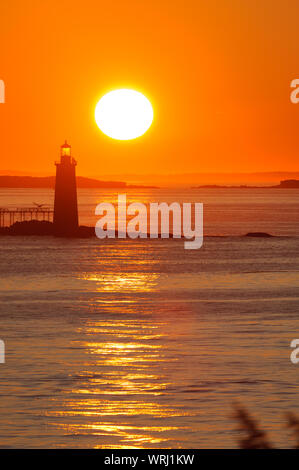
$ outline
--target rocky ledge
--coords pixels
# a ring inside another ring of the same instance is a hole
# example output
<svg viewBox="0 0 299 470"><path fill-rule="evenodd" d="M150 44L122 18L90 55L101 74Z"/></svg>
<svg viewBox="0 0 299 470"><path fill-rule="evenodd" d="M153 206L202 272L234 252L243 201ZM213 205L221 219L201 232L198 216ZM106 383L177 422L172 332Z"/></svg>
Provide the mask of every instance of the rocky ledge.
<svg viewBox="0 0 299 470"><path fill-rule="evenodd" d="M94 227L80 226L79 225L78 229L72 232L67 232L58 234L55 230L53 223L48 221L40 221L34 220L30 221L16 222L11 226L9 227L0 227L0 235L21 236L35 235L36 236L57 236L71 238L84 238L91 237L95 236L95 231Z"/></svg>

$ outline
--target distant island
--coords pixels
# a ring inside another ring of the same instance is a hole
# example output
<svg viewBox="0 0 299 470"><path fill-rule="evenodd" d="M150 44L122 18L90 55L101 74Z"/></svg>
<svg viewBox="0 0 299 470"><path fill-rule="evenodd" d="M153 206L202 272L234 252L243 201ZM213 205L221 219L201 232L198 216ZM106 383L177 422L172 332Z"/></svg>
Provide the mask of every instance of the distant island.
<svg viewBox="0 0 299 470"><path fill-rule="evenodd" d="M18 176L0 175L0 188L55 188L55 176L43 177L22 176ZM102 188L120 188L124 189L141 188L157 189L158 187L154 186L130 185L125 182L117 181L105 181L84 177L78 176L76 179L78 188L95 188L93 189Z"/></svg>
<svg viewBox="0 0 299 470"><path fill-rule="evenodd" d="M262 188L267 189L275 188L290 189L295 189L293 188L299 189L299 180L293 179L288 179L290 180L285 180L281 181L279 185L269 186L260 186L236 185L232 186L222 185L202 185L194 187L191 188L193 189L217 188L238 189L258 189Z"/></svg>

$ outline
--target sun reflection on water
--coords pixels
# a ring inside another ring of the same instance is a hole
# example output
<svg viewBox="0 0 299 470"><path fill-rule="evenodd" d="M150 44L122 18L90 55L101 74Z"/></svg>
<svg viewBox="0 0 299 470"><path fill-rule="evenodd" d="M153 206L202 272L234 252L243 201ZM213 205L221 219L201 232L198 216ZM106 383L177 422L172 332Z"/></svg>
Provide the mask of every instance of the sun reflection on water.
<svg viewBox="0 0 299 470"><path fill-rule="evenodd" d="M109 297L109 314L87 317L78 330L80 340L72 341L72 349L85 358L79 361L81 369L75 377L71 377L71 386L65 391L63 403L57 403L56 410L51 417L56 420L51 423L64 433L75 436L88 436L93 438L93 448L140 448L160 445L167 446L171 440L172 434L185 427L177 425L176 418L190 415L187 411L183 411L168 400L169 390L174 387L172 381L165 377L163 371L173 363L175 368L176 357L169 354L164 339L167 334L167 322L160 318L144 316L135 309L132 314L121 314L118 300ZM153 291L158 281L158 275L141 273L101 275L96 273L82 276L83 280L92 283L94 292L108 293L132 291L141 293ZM147 415L147 426L143 426Z"/></svg>
<svg viewBox="0 0 299 470"><path fill-rule="evenodd" d="M135 272L131 273L124 273L120 274L116 273L102 274L97 273L80 275L80 280L91 281L96 285L96 290L103 292L125 292L129 291L150 292L157 286L159 275L154 273L146 273Z"/></svg>

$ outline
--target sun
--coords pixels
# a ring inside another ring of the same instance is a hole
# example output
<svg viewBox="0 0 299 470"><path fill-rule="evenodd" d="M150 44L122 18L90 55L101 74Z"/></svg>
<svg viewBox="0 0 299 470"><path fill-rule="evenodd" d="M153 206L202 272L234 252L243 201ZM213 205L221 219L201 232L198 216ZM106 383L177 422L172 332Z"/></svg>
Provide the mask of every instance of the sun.
<svg viewBox="0 0 299 470"><path fill-rule="evenodd" d="M95 109L95 119L98 126L102 132L113 139L122 140L130 140L142 136L148 130L152 123L153 119L153 109L149 100L140 92L130 89L118 89L105 94L98 102Z"/></svg>

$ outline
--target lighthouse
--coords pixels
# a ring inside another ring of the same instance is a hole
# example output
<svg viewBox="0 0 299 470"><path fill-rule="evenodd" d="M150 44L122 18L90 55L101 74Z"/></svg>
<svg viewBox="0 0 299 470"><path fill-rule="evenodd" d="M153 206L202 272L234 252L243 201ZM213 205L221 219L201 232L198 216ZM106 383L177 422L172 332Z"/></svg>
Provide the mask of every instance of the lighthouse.
<svg viewBox="0 0 299 470"><path fill-rule="evenodd" d="M78 213L77 200L76 177L76 168L77 162L72 156L71 151L71 147L66 141L61 147L60 162L55 162L56 168L55 199L54 204L54 230L56 235L61 236L73 236L78 231Z"/></svg>

